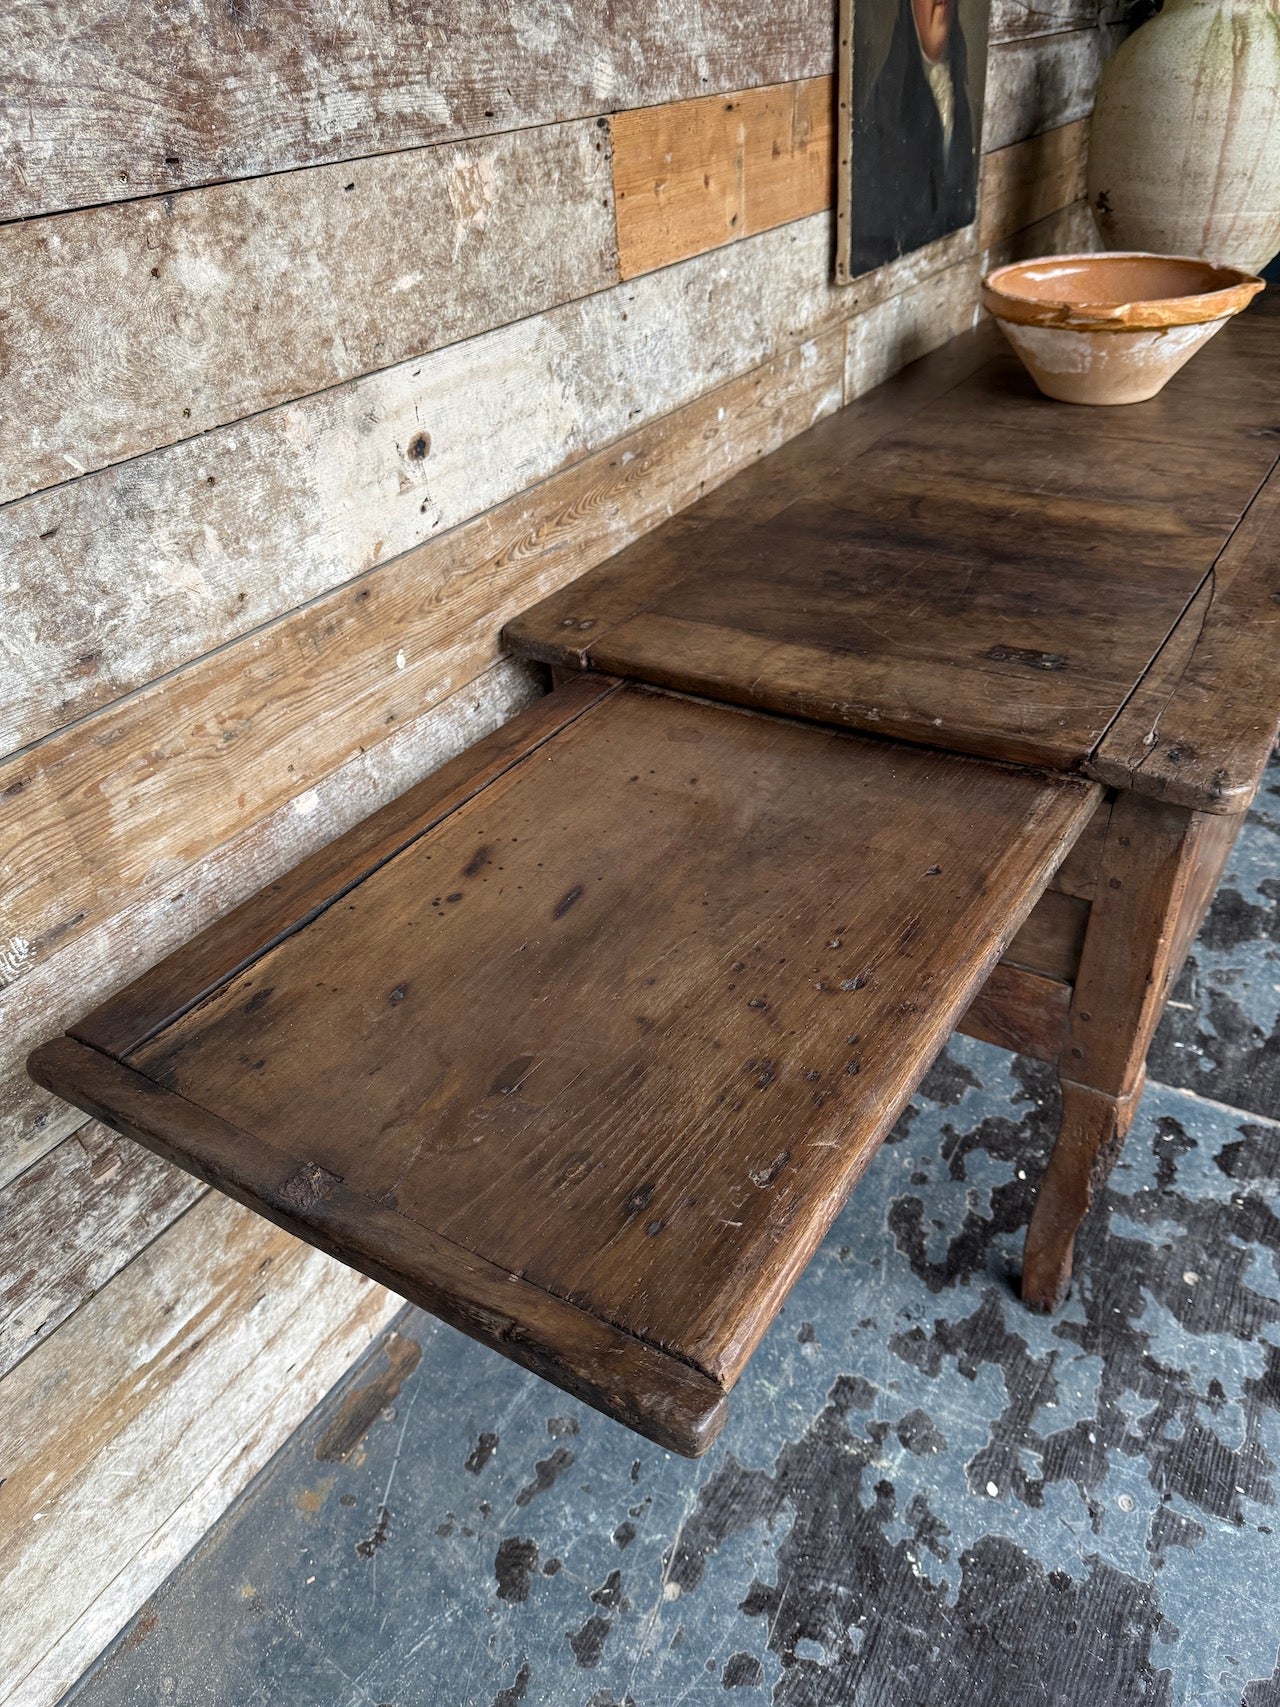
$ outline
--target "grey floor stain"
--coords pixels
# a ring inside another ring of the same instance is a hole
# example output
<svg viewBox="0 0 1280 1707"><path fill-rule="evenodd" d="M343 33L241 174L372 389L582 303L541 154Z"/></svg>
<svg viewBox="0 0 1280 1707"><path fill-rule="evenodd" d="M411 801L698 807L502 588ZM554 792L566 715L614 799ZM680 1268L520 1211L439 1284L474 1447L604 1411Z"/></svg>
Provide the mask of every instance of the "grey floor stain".
<svg viewBox="0 0 1280 1707"><path fill-rule="evenodd" d="M403 1313L395 1356L375 1351L316 1412L75 1692L76 1707L321 1707L670 1707L771 1701L775 1707L1191 1707L1280 1707L1280 1077L1277 848L1280 772L1272 770L1152 1051L1152 1083L1107 1194L1082 1236L1076 1289L1056 1319L1029 1316L1013 1295L1023 1230L1058 1115L1052 1072L962 1037L952 1040L810 1267L740 1383L723 1440L697 1465L667 1456L415 1310ZM391 1364L404 1376L392 1402L373 1412L364 1397ZM368 1431L336 1461L326 1444L369 1413Z"/></svg>
<svg viewBox="0 0 1280 1707"><path fill-rule="evenodd" d="M1271 764L1239 840L1207 919L1171 999L1148 1059L1149 1075L1160 1083L1182 1086L1230 1106L1280 1120L1280 763Z"/></svg>

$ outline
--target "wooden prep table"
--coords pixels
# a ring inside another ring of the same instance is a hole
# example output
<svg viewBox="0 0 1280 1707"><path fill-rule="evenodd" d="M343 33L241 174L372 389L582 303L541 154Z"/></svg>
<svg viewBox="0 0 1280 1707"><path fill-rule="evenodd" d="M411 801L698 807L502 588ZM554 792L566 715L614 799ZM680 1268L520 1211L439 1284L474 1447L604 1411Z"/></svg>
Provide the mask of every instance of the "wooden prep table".
<svg viewBox="0 0 1280 1707"><path fill-rule="evenodd" d="M1075 1228L1135 1108L1150 1035L1265 762L1280 697L1276 640L1280 342L1273 319L1254 311L1225 333L1152 404L1105 412L1043 401L987 333L962 340L788 446L511 626L510 644L557 667L557 691L250 900L31 1056L38 1082L615 1417L682 1453L706 1449L750 1353L924 1072L955 1026L1058 1063L1065 1116L1029 1231L1024 1295L1050 1308L1066 1289Z"/></svg>
<svg viewBox="0 0 1280 1707"><path fill-rule="evenodd" d="M1063 1094L1062 1126L1029 1228L1022 1286L1026 1302L1050 1310L1066 1296L1075 1232L1137 1109L1148 1045L1268 759L1280 707L1280 311L1267 297L1230 325L1152 402L1119 408L1079 408L1042 398L990 325L954 343L798 439L508 626L513 649L562 669L603 670L695 694L950 751L1092 777L1107 787L1093 821L963 1023L965 1030L1056 1064Z"/></svg>

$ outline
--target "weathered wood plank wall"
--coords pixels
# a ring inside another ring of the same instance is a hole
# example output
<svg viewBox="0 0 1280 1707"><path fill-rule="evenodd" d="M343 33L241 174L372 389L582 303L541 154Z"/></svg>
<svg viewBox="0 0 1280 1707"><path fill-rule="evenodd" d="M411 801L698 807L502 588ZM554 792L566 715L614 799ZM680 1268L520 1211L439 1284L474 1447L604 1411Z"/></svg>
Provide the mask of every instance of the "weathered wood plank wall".
<svg viewBox="0 0 1280 1707"><path fill-rule="evenodd" d="M1081 192L1086 115L1111 32L1100 0L994 0L979 224L842 291L830 285L834 12L801 0L594 0L580 6L375 1L340 19L304 0L266 14L199 1L182 35L150 0L86 17L58 6L10 8L0 23L0 309L5 382L0 431L0 1216L11 1233L0 1270L0 1533L6 1558L0 1704L53 1702L386 1319L395 1301L47 1098L21 1070L32 1044L526 703L544 684L498 653L501 623L974 320L978 276L993 257L1089 243ZM101 1523L100 1478L146 1471L148 1494ZM215 1393L226 1425L199 1427Z"/></svg>
<svg viewBox="0 0 1280 1707"><path fill-rule="evenodd" d="M394 0L374 0L343 10L291 0L280 6L196 4L177 29L170 11L147 0L129 0L122 6L73 13L59 6L9 8L0 20L0 57L8 73L0 86L0 134L6 154L3 218L162 193L223 179L244 178L687 98L700 93L793 80L830 70L832 31L828 14L804 0L692 6L685 0L585 0L571 11L548 0L425 0L408 10Z"/></svg>
<svg viewBox="0 0 1280 1707"><path fill-rule="evenodd" d="M9 394L0 441L0 501L37 490L442 347L603 289L616 280L607 123L578 122L141 200L0 227L0 272L10 293Z"/></svg>

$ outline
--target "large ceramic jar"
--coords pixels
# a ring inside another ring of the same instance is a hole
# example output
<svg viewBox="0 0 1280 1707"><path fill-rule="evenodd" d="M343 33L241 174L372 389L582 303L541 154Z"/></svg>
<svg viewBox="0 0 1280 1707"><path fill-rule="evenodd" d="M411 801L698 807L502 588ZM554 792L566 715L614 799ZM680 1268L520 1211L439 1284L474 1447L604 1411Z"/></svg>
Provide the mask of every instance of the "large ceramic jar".
<svg viewBox="0 0 1280 1707"><path fill-rule="evenodd" d="M1091 126L1088 176L1090 200L1106 247L1198 256L1257 270L1280 251L1280 0L1167 0L1162 12L1125 41L1104 70Z"/></svg>

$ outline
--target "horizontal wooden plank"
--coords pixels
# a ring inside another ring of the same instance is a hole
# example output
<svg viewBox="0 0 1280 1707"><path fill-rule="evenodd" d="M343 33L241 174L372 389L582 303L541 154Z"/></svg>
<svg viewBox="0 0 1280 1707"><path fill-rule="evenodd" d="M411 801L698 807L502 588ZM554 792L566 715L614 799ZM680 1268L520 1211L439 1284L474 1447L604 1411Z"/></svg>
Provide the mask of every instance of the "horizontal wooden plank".
<svg viewBox="0 0 1280 1707"><path fill-rule="evenodd" d="M606 288L617 281L607 129L590 120L237 183L0 227L0 305L5 327L6 383L0 422L0 503ZM405 461L422 460L409 443Z"/></svg>
<svg viewBox="0 0 1280 1707"><path fill-rule="evenodd" d="M448 530L610 442L843 321L853 306L829 280L830 215L820 214L275 410L9 505L0 512L0 552L7 581L6 667L0 685L0 751L18 747Z"/></svg>
<svg viewBox="0 0 1280 1707"><path fill-rule="evenodd" d="M530 702L540 689L535 673L505 661L319 780L266 816L240 824L229 841L205 843L196 862L182 871L159 864L120 907L81 933L70 933L51 956L0 991L0 1184L15 1178L81 1123L75 1112L34 1085L24 1070L25 1056L37 1043L63 1028L90 1001L119 988L220 915L408 788Z"/></svg>
<svg viewBox="0 0 1280 1707"><path fill-rule="evenodd" d="M619 267L624 280L725 243L831 207L834 164L832 79L822 77L780 86L741 91L616 114L612 122L614 195L617 221Z"/></svg>
<svg viewBox="0 0 1280 1707"><path fill-rule="evenodd" d="M7 1609L0 1631L0 1703L33 1707L58 1699L400 1307L389 1293L214 1193L208 1194L0 1383L0 1428L4 1479L0 1491L0 1598Z"/></svg>
<svg viewBox="0 0 1280 1707"><path fill-rule="evenodd" d="M203 1188L187 1175L143 1151L92 1120L0 1192L0 1221L6 1232L0 1251L0 1378L26 1356L197 1199Z"/></svg>
<svg viewBox="0 0 1280 1707"><path fill-rule="evenodd" d="M175 54L171 19L137 7L70 14L40 6L9 7L0 18L0 57L7 68L0 103L4 161L0 218L12 218L389 151L831 72L834 34L828 12L803 0L594 0L567 9L500 0L484 5L428 0L407 11L394 0L368 0L350 11L298 5L259 14L215 0L195 0L183 17L182 52Z"/></svg>
<svg viewBox="0 0 1280 1707"><path fill-rule="evenodd" d="M1119 32L1113 27L1083 29L994 43L989 53L982 149L989 152L1089 116L1103 63L1116 42Z"/></svg>
<svg viewBox="0 0 1280 1707"><path fill-rule="evenodd" d="M1100 246L1097 228L1087 201L1080 199L995 244L982 253L983 273L1011 262L1048 254L1093 252Z"/></svg>
<svg viewBox="0 0 1280 1707"><path fill-rule="evenodd" d="M10 506L0 517L12 598L9 664L0 683L0 743L19 746L220 644L502 497L520 476L545 467L561 426L570 428L569 456L576 454L571 424L580 396L558 396L571 421L546 421L548 364L566 340L601 361L610 316L625 357L629 336L650 362L664 291L648 280L518 328L510 328L382 376ZM792 309L808 319L859 311L905 289L971 247L964 233L905 258L842 294L826 289L816 222L804 222L805 254L797 256L786 232L752 240L770 247L759 259L779 288L765 291L767 314L754 313L754 345L741 359L788 338ZM683 353L708 381L741 350L735 339L726 351L714 313L699 314L696 285L737 315L727 289L750 279L705 256L674 305L690 323ZM622 371L608 387L599 436L607 438L643 408L631 403L645 376ZM475 443L494 442L492 418L505 419L514 476L497 453L475 457ZM301 452L297 487L279 490L279 459ZM399 414L384 439L367 418ZM675 390L673 374L662 374L656 389ZM262 577L258 563L275 562L277 573Z"/></svg>
<svg viewBox="0 0 1280 1707"><path fill-rule="evenodd" d="M604 140L593 123L579 123L369 160L361 165L301 172L58 219L11 224L0 235L0 252L10 283L11 372L20 375L11 410L0 425L0 496L10 498L467 335L480 327L521 317L605 283L612 266L601 186L607 177ZM829 78L819 79L619 114L615 124L643 177L648 152L662 139L688 156L673 167L675 183L695 186L693 221L716 228L728 174L742 189L717 229L681 230L683 192L671 204L629 189L640 252L657 233L653 254L632 256L632 272L829 205ZM467 270L465 293L444 283L460 268Z"/></svg>
<svg viewBox="0 0 1280 1707"><path fill-rule="evenodd" d="M996 965L987 981L958 1024L957 1030L998 1046L1056 1064L1067 1037L1072 985L1002 962Z"/></svg>
<svg viewBox="0 0 1280 1707"><path fill-rule="evenodd" d="M338 21L299 9L264 24L200 0L177 64L160 24L128 14L69 21L19 7L0 20L0 41L10 76L0 96L0 132L6 143L0 218L24 217L501 132L832 74L835 31L830 13L795 0L734 6L719 0L690 9L685 0L603 0L533 22L513 0L481 8L427 4L408 17L388 0L379 0ZM1072 30L1096 20L1097 0L994 0L992 42Z"/></svg>
<svg viewBox="0 0 1280 1707"><path fill-rule="evenodd" d="M1088 123L1081 119L983 156L979 206L978 246L988 248L1084 197Z"/></svg>
<svg viewBox="0 0 1280 1707"><path fill-rule="evenodd" d="M619 264L625 279L767 228L832 206L834 191L833 80L824 77L772 88L749 90L616 114L612 122ZM1081 120L997 149L982 160L980 243L985 247L1040 219L1084 194L1085 121ZM1026 104L1028 95L1015 75L994 92L994 100ZM1080 6L1055 9L1060 28L1076 29ZM995 115L992 134L1023 121ZM1090 0L1083 10L1097 14L1096 0ZM1061 50L1044 48L1053 59Z"/></svg>
<svg viewBox="0 0 1280 1707"><path fill-rule="evenodd" d="M1086 28L1119 13L1119 0L992 0L990 16L990 41L996 42Z"/></svg>
<svg viewBox="0 0 1280 1707"><path fill-rule="evenodd" d="M846 333L845 399L856 399L907 365L978 324L982 312L978 299L981 268L976 258L963 260L850 320Z"/></svg>
<svg viewBox="0 0 1280 1707"><path fill-rule="evenodd" d="M503 617L592 567L680 508L839 407L844 333L839 328L623 439L545 484L280 625L97 717L26 755L36 769L59 755L79 778L102 840L96 877L74 857L59 784L44 787L45 814L26 806L26 832L63 849L64 869L45 896L56 907L60 889L104 883L97 905L38 952L31 929L14 914L2 935L16 981L0 994L0 1182L27 1165L69 1130L67 1113L29 1083L21 1069L24 1053L91 1001L119 987L178 942L417 779L516 707L525 679L512 664L499 665L498 687L456 690L435 713L421 714L449 685L495 655ZM250 797L240 781L208 797L208 767L225 765L221 733L207 721L219 703L259 757L258 777L286 795L270 815L266 796ZM272 657L284 677L318 648L334 662L345 655L352 677L308 672L319 701L292 694L272 703L265 724L246 724L247 706L263 689L254 677ZM151 841L114 831L110 775L128 777L150 764ZM192 680L193 745L175 739L168 691ZM306 788L298 752L305 749L315 770L356 755ZM106 795L95 784L104 751L113 755ZM25 844L16 814L0 830ZM398 703L413 723L385 722ZM199 794L208 816L192 814L189 799ZM362 723L372 744L360 752Z"/></svg>

